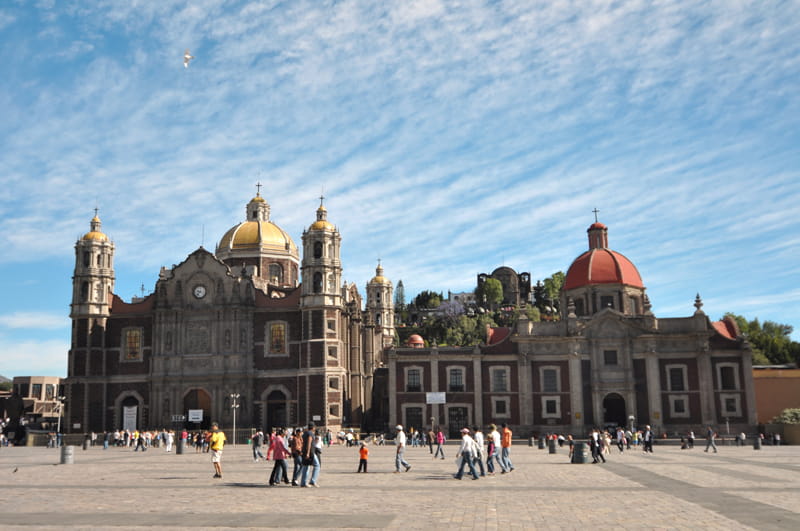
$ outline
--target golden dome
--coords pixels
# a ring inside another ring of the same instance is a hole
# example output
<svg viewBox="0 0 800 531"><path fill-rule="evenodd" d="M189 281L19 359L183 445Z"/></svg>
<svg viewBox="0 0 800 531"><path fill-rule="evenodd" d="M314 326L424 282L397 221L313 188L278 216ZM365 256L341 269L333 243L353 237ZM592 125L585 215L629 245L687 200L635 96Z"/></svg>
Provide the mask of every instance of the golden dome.
<svg viewBox="0 0 800 531"><path fill-rule="evenodd" d="M108 241L108 237L104 233L97 231L90 231L84 235L81 239L85 241L89 240L96 241Z"/></svg>
<svg viewBox="0 0 800 531"><path fill-rule="evenodd" d="M326 220L320 220L313 223L309 228L309 230L328 230L333 231L335 230L335 226Z"/></svg>
<svg viewBox="0 0 800 531"><path fill-rule="evenodd" d="M376 276L371 279L370 284L380 284L387 285L391 284L391 281L383 276L383 271L384 273L383 267L379 264L376 270Z"/></svg>
<svg viewBox="0 0 800 531"><path fill-rule="evenodd" d="M293 255L298 255L297 247L289 235L279 227L270 221L247 221L239 224L227 231L220 241L218 250L236 250L259 249L288 252Z"/></svg>
<svg viewBox="0 0 800 531"><path fill-rule="evenodd" d="M265 201L265 199L259 195L253 197L250 202L255 202L264 203Z"/></svg>
<svg viewBox="0 0 800 531"><path fill-rule="evenodd" d="M99 230L101 226L101 221L95 212L95 216L91 219L90 224L91 230L82 237L81 240L86 241L101 241L103 242L108 241L108 237L104 233Z"/></svg>

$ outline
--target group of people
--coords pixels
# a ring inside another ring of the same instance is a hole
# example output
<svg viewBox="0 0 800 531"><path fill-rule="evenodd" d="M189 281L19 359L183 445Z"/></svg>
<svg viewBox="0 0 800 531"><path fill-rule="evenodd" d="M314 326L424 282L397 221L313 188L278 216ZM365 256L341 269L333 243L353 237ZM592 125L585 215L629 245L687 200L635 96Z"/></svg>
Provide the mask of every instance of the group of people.
<svg viewBox="0 0 800 531"><path fill-rule="evenodd" d="M515 469L510 457L510 450L513 431L504 423L499 431L494 423L489 425L489 432L486 437L478 426L474 426L470 429L466 427L461 430L461 443L456 460L458 469L453 478L461 480L467 467L473 480L477 480L482 477L495 475L495 464L500 469L502 474L509 473ZM412 467L405 459L405 451L408 441L402 425L397 425L395 429L397 433L395 440L396 448L395 473L400 473L402 469L407 473ZM425 436L433 459L445 459L444 446L446 439L441 429L437 428L429 431ZM432 450L435 441L436 451Z"/></svg>
<svg viewBox="0 0 800 531"><path fill-rule="evenodd" d="M318 487L320 474L323 448L331 444L331 434L330 429L323 434L316 430L314 422L310 422L305 429L277 428L266 434L259 428L251 438L254 462L273 460L274 464L269 480L269 485L274 486L282 484L304 487ZM289 479L288 460L291 459L293 466L291 480ZM262 448L267 449L262 454Z"/></svg>

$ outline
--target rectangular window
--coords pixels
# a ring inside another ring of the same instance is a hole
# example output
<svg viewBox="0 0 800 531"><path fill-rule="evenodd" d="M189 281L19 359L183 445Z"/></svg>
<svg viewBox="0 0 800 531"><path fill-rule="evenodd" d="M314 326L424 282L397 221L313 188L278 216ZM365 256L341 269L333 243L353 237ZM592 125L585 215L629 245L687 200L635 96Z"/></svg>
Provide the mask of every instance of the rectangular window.
<svg viewBox="0 0 800 531"><path fill-rule="evenodd" d="M617 350L604 350L604 364L606 365L613 366L618 364L617 355Z"/></svg>
<svg viewBox="0 0 800 531"><path fill-rule="evenodd" d="M614 308L614 297L612 296L601 296L600 300L601 310L607 308Z"/></svg>
<svg viewBox="0 0 800 531"><path fill-rule="evenodd" d="M332 319L328 319L330 320L327 320L327 329L330 331L335 331L336 329L336 321Z"/></svg>
<svg viewBox="0 0 800 531"><path fill-rule="evenodd" d="M46 384L45 389L45 399L48 400L53 400L55 397L55 385L51 384Z"/></svg>
<svg viewBox="0 0 800 531"><path fill-rule="evenodd" d="M329 388L331 389L338 390L339 388L339 379L337 378L330 378L329 381Z"/></svg>
<svg viewBox="0 0 800 531"><path fill-rule="evenodd" d="M338 417L339 415L339 405L337 404L333 404L329 406L329 415L332 417Z"/></svg>
<svg viewBox="0 0 800 531"><path fill-rule="evenodd" d="M406 392L419 392L422 390L421 383L421 371L418 369L408 369L407 374L407 381Z"/></svg>
<svg viewBox="0 0 800 531"><path fill-rule="evenodd" d="M557 404L556 400L546 400L545 405L545 412L549 415L553 415L557 413Z"/></svg>
<svg viewBox="0 0 800 531"><path fill-rule="evenodd" d="M448 390L451 392L460 392L464 391L463 369L451 369L449 377L449 386Z"/></svg>
<svg viewBox="0 0 800 531"><path fill-rule="evenodd" d="M728 413L737 413L738 410L737 405L737 400L734 398L726 398L724 402L725 404L725 412Z"/></svg>
<svg viewBox="0 0 800 531"><path fill-rule="evenodd" d="M32 386L31 396L37 399L41 399L42 391L42 384L34 383Z"/></svg>
<svg viewBox="0 0 800 531"><path fill-rule="evenodd" d="M405 420L407 428L414 428L418 430L424 426L423 415L423 408L419 407L407 407L405 410Z"/></svg>
<svg viewBox="0 0 800 531"><path fill-rule="evenodd" d="M142 333L140 329L128 329L125 334L125 349L124 360L140 360L142 355L141 349Z"/></svg>
<svg viewBox="0 0 800 531"><path fill-rule="evenodd" d="M685 391L686 389L684 378L684 369L681 367L674 367L669 369L669 381L670 391Z"/></svg>
<svg viewBox="0 0 800 531"><path fill-rule="evenodd" d="M674 412L677 414L682 414L686 412L685 404L683 399L676 399L674 402Z"/></svg>
<svg viewBox="0 0 800 531"><path fill-rule="evenodd" d="M508 392L508 374L507 369L504 368L500 369L492 369L492 383L491 388L493 392Z"/></svg>
<svg viewBox="0 0 800 531"><path fill-rule="evenodd" d="M328 357L333 358L335 358L334 359L338 357L338 352L337 347L333 346L329 346L327 350Z"/></svg>
<svg viewBox="0 0 800 531"><path fill-rule="evenodd" d="M494 412L496 416L502 416L507 414L507 402L503 400L499 400L495 402L495 412Z"/></svg>
<svg viewBox="0 0 800 531"><path fill-rule="evenodd" d="M550 393L559 391L558 380L558 371L555 369L542 369L542 391Z"/></svg>
<svg viewBox="0 0 800 531"><path fill-rule="evenodd" d="M720 384L722 390L737 390L734 367L730 366L721 366L720 369Z"/></svg>
<svg viewBox="0 0 800 531"><path fill-rule="evenodd" d="M541 398L542 418L547 419L553 419L560 418L561 414L560 406L561 399L557 396L542 396Z"/></svg>
<svg viewBox="0 0 800 531"><path fill-rule="evenodd" d="M286 345L286 323L273 323L269 325L270 346L268 351L272 354L287 354Z"/></svg>

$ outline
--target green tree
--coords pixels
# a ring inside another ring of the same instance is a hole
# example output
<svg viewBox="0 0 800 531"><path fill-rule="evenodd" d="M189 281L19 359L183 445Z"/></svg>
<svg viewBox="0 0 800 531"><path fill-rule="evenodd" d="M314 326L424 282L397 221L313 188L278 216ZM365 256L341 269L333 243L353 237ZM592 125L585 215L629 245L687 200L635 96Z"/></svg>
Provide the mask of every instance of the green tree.
<svg viewBox="0 0 800 531"><path fill-rule="evenodd" d="M784 409L781 414L777 416L772 419L772 423L779 424L800 424L800 408L790 408L788 409Z"/></svg>
<svg viewBox="0 0 800 531"><path fill-rule="evenodd" d="M482 284L477 287L475 291L476 299L479 305L490 308L494 307L503 300L503 288L501 283L499 280L492 278L487 278Z"/></svg>
<svg viewBox="0 0 800 531"><path fill-rule="evenodd" d="M402 280L399 280L396 287L395 292L395 302L394 300L395 311L400 312L404 311L406 306L404 286Z"/></svg>
<svg viewBox="0 0 800 531"><path fill-rule="evenodd" d="M419 293L414 300L414 305L418 308L424 308L431 309L438 308L441 304L443 298L442 294L426 290Z"/></svg>
<svg viewBox="0 0 800 531"><path fill-rule="evenodd" d="M13 386L13 382L11 381L7 381L9 382L0 382L0 391L11 391Z"/></svg>
<svg viewBox="0 0 800 531"><path fill-rule="evenodd" d="M734 318L742 334L746 336L753 350L753 364L783 364L800 362L800 343L791 340L792 326L771 321L765 321L762 325L757 318L749 321L742 316L727 312L724 316Z"/></svg>

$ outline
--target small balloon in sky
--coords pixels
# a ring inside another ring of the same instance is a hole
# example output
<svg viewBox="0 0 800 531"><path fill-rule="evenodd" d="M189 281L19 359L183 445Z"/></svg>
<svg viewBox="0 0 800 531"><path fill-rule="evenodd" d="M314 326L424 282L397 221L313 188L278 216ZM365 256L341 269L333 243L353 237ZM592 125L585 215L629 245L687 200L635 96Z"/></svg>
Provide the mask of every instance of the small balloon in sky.
<svg viewBox="0 0 800 531"><path fill-rule="evenodd" d="M189 64L189 63L193 58L194 60L194 56L192 56L189 49L186 49L183 58L183 63L185 68L188 68Z"/></svg>

